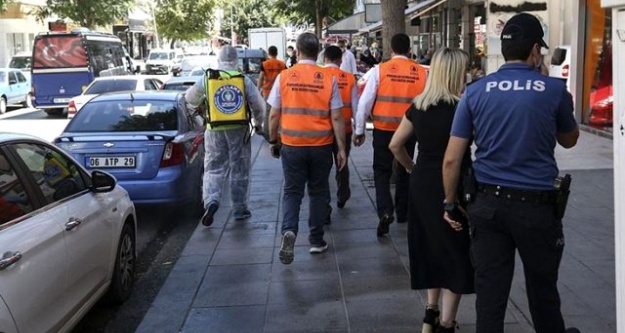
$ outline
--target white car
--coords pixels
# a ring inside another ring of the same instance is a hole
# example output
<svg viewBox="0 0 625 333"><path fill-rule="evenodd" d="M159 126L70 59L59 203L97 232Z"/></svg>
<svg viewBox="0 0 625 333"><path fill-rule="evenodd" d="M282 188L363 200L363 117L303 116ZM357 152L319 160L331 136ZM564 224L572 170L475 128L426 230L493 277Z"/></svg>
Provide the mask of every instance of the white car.
<svg viewBox="0 0 625 333"><path fill-rule="evenodd" d="M136 218L135 209L126 191L117 185L114 176L98 170L89 173L78 163L58 148L37 138L22 134L0 133L0 332L8 333L29 332L68 332L103 295L111 302L120 303L129 297L133 289L136 257Z"/></svg>
<svg viewBox="0 0 625 333"><path fill-rule="evenodd" d="M570 87L570 74L572 69L571 66L571 57L572 57L570 45L560 45L555 48L549 66L549 76L557 78L563 80L566 84L568 89Z"/></svg>
<svg viewBox="0 0 625 333"><path fill-rule="evenodd" d="M160 78L150 76L138 75L125 75L123 76L112 76L96 78L90 85L86 87L82 94L71 99L68 105L67 114L68 118L73 118L76 113L82 108L84 104L100 94L111 92L126 91L137 91L160 90L163 83Z"/></svg>

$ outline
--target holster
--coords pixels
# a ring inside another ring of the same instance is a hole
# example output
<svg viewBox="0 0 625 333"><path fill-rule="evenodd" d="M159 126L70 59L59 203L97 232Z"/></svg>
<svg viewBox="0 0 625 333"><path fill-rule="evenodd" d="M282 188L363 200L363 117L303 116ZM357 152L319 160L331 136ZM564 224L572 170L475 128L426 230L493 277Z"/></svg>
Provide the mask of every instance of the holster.
<svg viewBox="0 0 625 333"><path fill-rule="evenodd" d="M554 206L555 217L559 220L563 218L565 214L566 209L570 192L571 176L570 174L566 174L564 177L560 177L556 178L554 186L556 194Z"/></svg>

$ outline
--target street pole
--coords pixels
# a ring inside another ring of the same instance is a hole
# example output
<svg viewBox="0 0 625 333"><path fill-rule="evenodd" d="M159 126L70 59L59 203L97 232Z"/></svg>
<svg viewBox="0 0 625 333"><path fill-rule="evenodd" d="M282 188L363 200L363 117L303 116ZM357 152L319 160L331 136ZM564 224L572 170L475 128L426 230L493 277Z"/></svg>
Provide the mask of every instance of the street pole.
<svg viewBox="0 0 625 333"><path fill-rule="evenodd" d="M156 41L156 48L159 49L160 47L160 43L158 33L157 25L155 17L153 4L150 4L151 15L152 17L154 28L154 33Z"/></svg>
<svg viewBox="0 0 625 333"><path fill-rule="evenodd" d="M234 36L234 6L231 6L231 15L230 19L231 29L231 43L233 47L235 43Z"/></svg>

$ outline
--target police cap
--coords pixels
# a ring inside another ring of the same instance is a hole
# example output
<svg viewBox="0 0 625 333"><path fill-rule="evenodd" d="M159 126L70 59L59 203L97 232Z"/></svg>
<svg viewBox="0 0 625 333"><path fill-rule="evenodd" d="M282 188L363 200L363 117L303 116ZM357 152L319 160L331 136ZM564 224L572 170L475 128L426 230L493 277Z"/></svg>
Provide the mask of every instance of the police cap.
<svg viewBox="0 0 625 333"><path fill-rule="evenodd" d="M503 41L508 40L519 40L535 42L539 43L543 47L548 49L547 45L543 39L544 33L542 25L538 19L533 15L526 13L521 13L514 16L507 21L502 31L500 39Z"/></svg>

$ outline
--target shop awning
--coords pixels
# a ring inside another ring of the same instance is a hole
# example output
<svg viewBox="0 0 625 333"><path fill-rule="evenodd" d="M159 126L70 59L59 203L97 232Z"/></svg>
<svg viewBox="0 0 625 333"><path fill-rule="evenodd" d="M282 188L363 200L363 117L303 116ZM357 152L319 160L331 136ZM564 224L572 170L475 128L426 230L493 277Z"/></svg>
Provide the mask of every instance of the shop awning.
<svg viewBox="0 0 625 333"><path fill-rule="evenodd" d="M410 20L415 19L413 18L419 17L425 14L431 10L446 2L448 0L440 0L434 4L426 8L425 8L417 13L412 15L410 18Z"/></svg>
<svg viewBox="0 0 625 333"><path fill-rule="evenodd" d="M358 32L362 28L366 25L365 20L365 12L359 12L341 20L336 22L331 25L327 27L326 35L334 35L353 34Z"/></svg>
<svg viewBox="0 0 625 333"><path fill-rule="evenodd" d="M420 2L416 3L409 6L405 10L405 16L406 20L409 20L424 13L448 0L440 0L436 3L434 3L438 0L427 0ZM383 21L382 20L358 30L360 34L361 33L368 33L377 31L382 29Z"/></svg>

